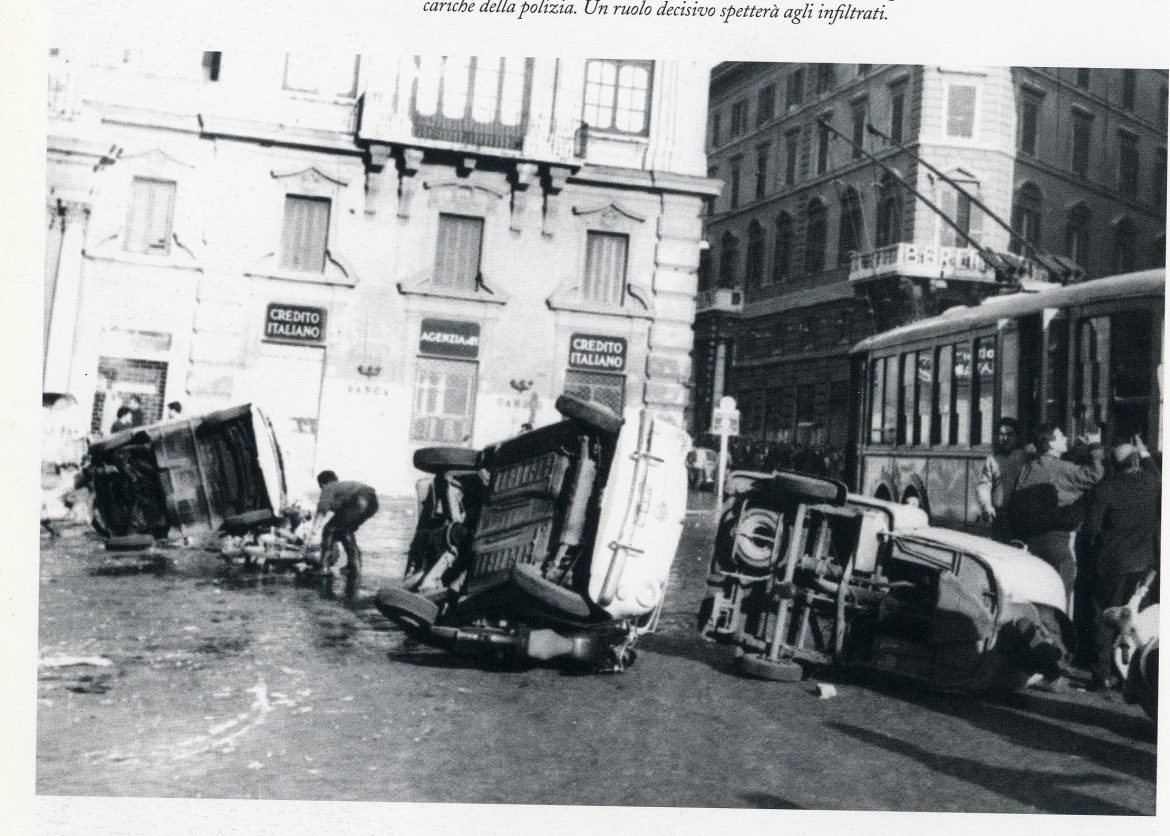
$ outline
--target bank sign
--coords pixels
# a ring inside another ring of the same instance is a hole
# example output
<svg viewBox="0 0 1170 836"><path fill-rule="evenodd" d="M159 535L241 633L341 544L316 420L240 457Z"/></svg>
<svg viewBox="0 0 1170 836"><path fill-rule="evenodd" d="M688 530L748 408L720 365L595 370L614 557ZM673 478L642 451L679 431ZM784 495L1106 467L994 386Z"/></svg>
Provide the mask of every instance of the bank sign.
<svg viewBox="0 0 1170 836"><path fill-rule="evenodd" d="M326 308L297 306L271 302L267 307L264 328L264 338L289 342L312 344L324 343L326 333L327 313Z"/></svg>
<svg viewBox="0 0 1170 836"><path fill-rule="evenodd" d="M569 368L574 369L618 373L624 373L626 368L627 342L625 338L586 334L573 334L570 339Z"/></svg>
<svg viewBox="0 0 1170 836"><path fill-rule="evenodd" d="M480 324L475 322L457 321L437 319L423 319L421 326L419 349L420 353L434 356L473 359L477 358L480 339Z"/></svg>

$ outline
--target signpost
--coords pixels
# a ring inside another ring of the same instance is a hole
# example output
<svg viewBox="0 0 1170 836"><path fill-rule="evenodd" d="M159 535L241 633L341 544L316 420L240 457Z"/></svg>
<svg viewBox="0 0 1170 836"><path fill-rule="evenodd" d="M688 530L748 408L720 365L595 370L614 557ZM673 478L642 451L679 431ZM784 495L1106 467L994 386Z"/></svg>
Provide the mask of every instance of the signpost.
<svg viewBox="0 0 1170 836"><path fill-rule="evenodd" d="M728 438L739 434L740 413L736 406L736 400L729 396L723 396L713 413L712 430L720 436L720 444L716 493L716 509L722 506L727 466L728 444Z"/></svg>

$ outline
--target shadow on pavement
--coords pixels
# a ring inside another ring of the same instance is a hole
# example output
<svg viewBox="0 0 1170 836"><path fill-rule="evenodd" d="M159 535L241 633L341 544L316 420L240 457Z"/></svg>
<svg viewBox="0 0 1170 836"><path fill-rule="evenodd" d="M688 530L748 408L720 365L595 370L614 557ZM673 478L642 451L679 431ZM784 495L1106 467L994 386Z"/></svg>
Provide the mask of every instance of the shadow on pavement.
<svg viewBox="0 0 1170 836"><path fill-rule="evenodd" d="M917 761L933 771L972 783L1048 813L1098 815L1140 815L1140 812L1073 790L1072 786L1087 784L1116 784L1120 781L1114 776L1099 773L1078 775L1052 771L1038 771L991 766L968 758L934 753L914 744L882 733L843 723L827 723L826 726L867 744Z"/></svg>
<svg viewBox="0 0 1170 836"><path fill-rule="evenodd" d="M1025 692L985 698L951 695L930 691L921 686L870 682L867 687L923 709L954 717L1018 746L1072 756L1108 769L1145 781L1154 782L1156 775L1156 753L1085 734L1051 720L1086 722L1082 717L1091 717L1095 725L1110 731L1132 728L1132 722L1142 719L1119 713L1110 713L1089 706L1036 697Z"/></svg>

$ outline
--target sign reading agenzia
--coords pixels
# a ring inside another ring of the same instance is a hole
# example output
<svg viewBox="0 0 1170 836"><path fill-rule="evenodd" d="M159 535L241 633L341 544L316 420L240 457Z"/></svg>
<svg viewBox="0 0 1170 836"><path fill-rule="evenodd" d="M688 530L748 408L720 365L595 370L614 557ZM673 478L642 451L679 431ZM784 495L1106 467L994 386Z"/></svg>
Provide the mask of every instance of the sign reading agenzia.
<svg viewBox="0 0 1170 836"><path fill-rule="evenodd" d="M569 367L575 369L617 373L624 373L627 353L627 340L623 338L578 333L570 336Z"/></svg>
<svg viewBox="0 0 1170 836"><path fill-rule="evenodd" d="M297 306L279 303L268 303L264 327L264 339L298 343L319 344L324 342L326 332L327 312L325 308Z"/></svg>
<svg viewBox="0 0 1170 836"><path fill-rule="evenodd" d="M419 346L419 353L433 356L472 359L477 359L480 339L480 325L476 322L436 319L422 319Z"/></svg>

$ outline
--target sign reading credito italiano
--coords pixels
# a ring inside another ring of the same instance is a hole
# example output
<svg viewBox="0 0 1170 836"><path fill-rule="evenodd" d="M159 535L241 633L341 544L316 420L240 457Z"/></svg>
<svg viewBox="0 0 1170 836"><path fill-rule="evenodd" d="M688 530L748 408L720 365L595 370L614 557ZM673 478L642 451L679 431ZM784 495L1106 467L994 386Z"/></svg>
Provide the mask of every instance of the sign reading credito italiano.
<svg viewBox="0 0 1170 836"><path fill-rule="evenodd" d="M435 319L423 319L421 325L419 353L435 356L474 359L478 357L480 334L480 323Z"/></svg>
<svg viewBox="0 0 1170 836"><path fill-rule="evenodd" d="M624 373L626 365L627 342L625 338L586 334L573 334L570 339L569 368L575 369L619 373Z"/></svg>
<svg viewBox="0 0 1170 836"><path fill-rule="evenodd" d="M319 344L324 342L326 333L327 313L326 308L297 306L278 303L268 303L264 329L264 338L289 342Z"/></svg>

